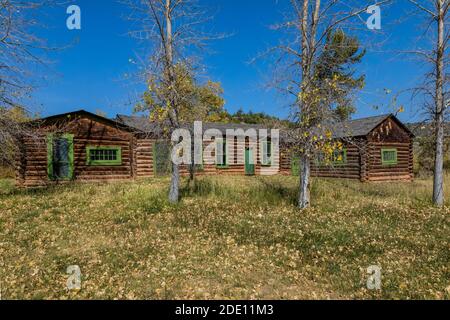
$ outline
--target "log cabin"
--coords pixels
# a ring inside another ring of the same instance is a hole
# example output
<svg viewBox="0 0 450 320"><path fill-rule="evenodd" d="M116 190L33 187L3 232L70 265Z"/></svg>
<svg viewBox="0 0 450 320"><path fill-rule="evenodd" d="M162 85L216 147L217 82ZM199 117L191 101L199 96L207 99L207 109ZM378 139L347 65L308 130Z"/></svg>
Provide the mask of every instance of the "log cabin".
<svg viewBox="0 0 450 320"><path fill-rule="evenodd" d="M20 140L20 151L16 157L16 184L21 187L37 187L74 181L87 182L102 182L163 176L170 173L170 146L160 126L143 117L119 115L113 120L85 111L81 110L36 120L31 122L34 134L25 136ZM348 121L336 124L333 138L343 141L345 147L340 150L331 164L323 164L317 159L311 161L312 176L354 179L364 182L369 181L413 180L413 134L393 114L379 116ZM299 175L298 159L291 154L289 144L280 134L280 159L272 159L272 145L269 139L263 143L250 144L248 139L230 138L225 136L217 141L217 148L223 151L220 155L224 161L210 159L203 164L194 166L197 175L254 175L267 174L268 167L275 168L270 174ZM264 129L263 125L204 123L202 129L216 128L225 133L225 129ZM181 174L186 175L190 172L188 165L181 165ZM229 145L233 148L234 160L228 157ZM204 139L203 147L212 142Z"/></svg>

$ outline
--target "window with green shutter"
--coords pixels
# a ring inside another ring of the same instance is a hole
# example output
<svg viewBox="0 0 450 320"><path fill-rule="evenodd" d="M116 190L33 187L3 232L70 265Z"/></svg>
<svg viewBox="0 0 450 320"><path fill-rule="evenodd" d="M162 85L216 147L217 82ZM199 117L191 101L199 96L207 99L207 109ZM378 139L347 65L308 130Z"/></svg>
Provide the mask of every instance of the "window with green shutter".
<svg viewBox="0 0 450 320"><path fill-rule="evenodd" d="M397 149L393 149L382 149L381 151L381 155L382 165L396 165L398 161L397 156Z"/></svg>
<svg viewBox="0 0 450 320"><path fill-rule="evenodd" d="M86 146L87 156L87 165L92 166L117 166L122 164L121 147L115 146Z"/></svg>

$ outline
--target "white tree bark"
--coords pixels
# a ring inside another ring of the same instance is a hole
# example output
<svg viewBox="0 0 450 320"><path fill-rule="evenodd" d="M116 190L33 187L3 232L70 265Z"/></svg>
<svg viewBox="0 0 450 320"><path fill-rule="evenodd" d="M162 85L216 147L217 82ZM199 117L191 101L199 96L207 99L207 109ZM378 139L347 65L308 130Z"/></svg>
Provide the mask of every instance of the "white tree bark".
<svg viewBox="0 0 450 320"><path fill-rule="evenodd" d="M173 55L172 30L171 3L172 0L166 0L165 8L166 28L165 48L166 52L166 71L168 75L169 81L170 86L172 91L175 90L175 84L174 86L175 78ZM172 163L172 170L170 187L169 194L169 202L174 203L178 203L179 199L179 187L180 181L179 168L178 164ZM170 100L169 102L171 106L169 112L172 128L176 129L179 127L177 111L176 107L176 92L173 92L170 96Z"/></svg>
<svg viewBox="0 0 450 320"><path fill-rule="evenodd" d="M299 201L298 201L300 210L301 209L309 208L310 202L309 184L310 178L310 160L308 156L303 155L300 160L300 184Z"/></svg>
<svg viewBox="0 0 450 320"><path fill-rule="evenodd" d="M169 201L172 203L177 203L179 200L179 190L180 180L179 167L176 163L172 163L172 170L170 187L169 194Z"/></svg>
<svg viewBox="0 0 450 320"><path fill-rule="evenodd" d="M444 113L445 109L444 94L444 59L445 43L444 45L445 25L444 0L437 0L437 11L438 15L437 19L438 27L438 39L436 55L436 86L435 109L436 140L435 149L435 164L433 188L433 203L438 206L443 206L444 202L443 179L443 160L444 154L443 150L444 140Z"/></svg>

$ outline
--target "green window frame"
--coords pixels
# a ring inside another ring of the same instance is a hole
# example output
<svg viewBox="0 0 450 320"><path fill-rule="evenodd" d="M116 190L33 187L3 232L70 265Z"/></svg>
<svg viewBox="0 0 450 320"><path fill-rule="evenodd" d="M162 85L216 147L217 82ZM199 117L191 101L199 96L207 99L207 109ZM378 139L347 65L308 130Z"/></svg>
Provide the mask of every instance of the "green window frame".
<svg viewBox="0 0 450 320"><path fill-rule="evenodd" d="M122 151L121 147L117 146L86 146L86 164L89 166L117 166L122 165Z"/></svg>
<svg viewBox="0 0 450 320"><path fill-rule="evenodd" d="M66 180L68 181L73 179L74 173L74 154L73 150L74 140L74 134L60 134L48 133L47 136L47 175L50 180ZM54 165L55 167L54 158L54 142L55 138L67 139L69 145L68 158L68 175L65 177L56 177L54 171Z"/></svg>
<svg viewBox="0 0 450 320"><path fill-rule="evenodd" d="M216 166L218 168L228 168L228 158L227 147L227 143L226 139L220 138L218 138L216 142ZM222 152L221 153L217 152L218 150L222 150ZM219 158L221 155L222 159Z"/></svg>
<svg viewBox="0 0 450 320"><path fill-rule="evenodd" d="M381 149L381 155L382 165L396 165L398 162L398 152L396 148L385 148Z"/></svg>
<svg viewBox="0 0 450 320"><path fill-rule="evenodd" d="M272 162L272 156L273 154L272 145L271 141L262 141L261 145L262 151L261 165L264 166L271 166Z"/></svg>
<svg viewBox="0 0 450 320"><path fill-rule="evenodd" d="M335 165L345 165L347 162L347 149L343 148L345 149L340 150L336 150L333 152L332 159L332 164ZM341 159L339 159L339 156L341 156Z"/></svg>

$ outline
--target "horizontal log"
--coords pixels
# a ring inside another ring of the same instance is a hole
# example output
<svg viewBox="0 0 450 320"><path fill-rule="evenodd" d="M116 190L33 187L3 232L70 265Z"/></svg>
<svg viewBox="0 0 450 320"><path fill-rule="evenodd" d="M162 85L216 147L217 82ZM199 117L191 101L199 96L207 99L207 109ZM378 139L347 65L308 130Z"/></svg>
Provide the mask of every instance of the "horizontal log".
<svg viewBox="0 0 450 320"><path fill-rule="evenodd" d="M406 171L390 172L371 172L367 175L370 177L390 176L396 176L409 175L409 171L407 169Z"/></svg>
<svg viewBox="0 0 450 320"><path fill-rule="evenodd" d="M343 175L325 174L311 174L311 176L316 177L331 178L335 178L352 179L360 179L360 175Z"/></svg>
<svg viewBox="0 0 450 320"><path fill-rule="evenodd" d="M149 169L147 170L137 170L135 171L136 173L141 174L141 173L144 174L150 173L154 173L154 170L153 169Z"/></svg>
<svg viewBox="0 0 450 320"><path fill-rule="evenodd" d="M80 175L76 177L76 180L111 180L122 179L126 179L130 178L131 175L127 174L129 175Z"/></svg>
<svg viewBox="0 0 450 320"><path fill-rule="evenodd" d="M94 172L112 172L125 171L129 172L130 170L130 166L123 165L121 166L89 166L83 165L85 166L75 166L75 172L87 172L85 171Z"/></svg>
<svg viewBox="0 0 450 320"><path fill-rule="evenodd" d="M138 154L136 157L137 161L153 161L153 157L151 156L143 156Z"/></svg>
<svg viewBox="0 0 450 320"><path fill-rule="evenodd" d="M412 179L414 178L409 175L403 175L401 176L392 176L374 177L370 177L366 179L369 181L403 181L403 180L407 181L414 180Z"/></svg>
<svg viewBox="0 0 450 320"><path fill-rule="evenodd" d="M409 165L407 164L403 164L405 165L399 165L385 166L379 165L375 166L371 166L369 167L370 171L392 171L403 170L407 170L409 169Z"/></svg>

